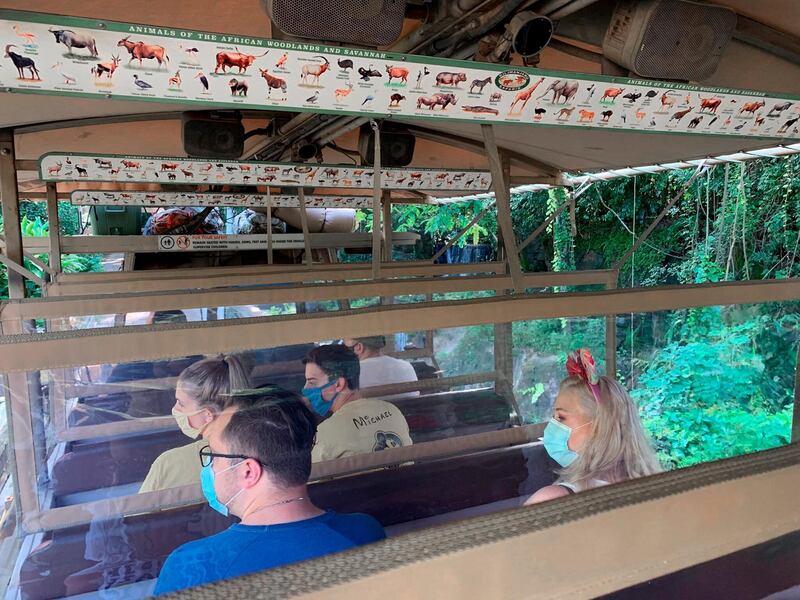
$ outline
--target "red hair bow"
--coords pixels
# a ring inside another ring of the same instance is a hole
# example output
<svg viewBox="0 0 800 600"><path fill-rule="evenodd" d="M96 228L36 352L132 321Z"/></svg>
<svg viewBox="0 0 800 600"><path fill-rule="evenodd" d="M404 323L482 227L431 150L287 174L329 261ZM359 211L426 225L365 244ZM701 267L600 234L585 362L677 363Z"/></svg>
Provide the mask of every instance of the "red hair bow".
<svg viewBox="0 0 800 600"><path fill-rule="evenodd" d="M600 402L599 376L597 374L595 361L590 351L585 348L581 348L571 352L567 356L566 368L569 375L580 377L589 387L597 402Z"/></svg>

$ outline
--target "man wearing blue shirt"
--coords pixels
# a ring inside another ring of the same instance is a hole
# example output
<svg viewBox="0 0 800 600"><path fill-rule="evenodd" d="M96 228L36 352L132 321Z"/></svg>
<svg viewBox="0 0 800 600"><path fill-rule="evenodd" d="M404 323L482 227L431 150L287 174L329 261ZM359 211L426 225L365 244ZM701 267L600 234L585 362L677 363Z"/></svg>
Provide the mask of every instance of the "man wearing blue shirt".
<svg viewBox="0 0 800 600"><path fill-rule="evenodd" d="M206 432L208 446L200 450L203 492L210 506L224 515L232 514L241 520L219 534L185 544L171 553L161 571L154 593L158 595L312 558L383 539L386 533L374 518L364 514L341 514L320 509L309 500L306 486L311 468L311 453L316 432L316 418L297 394L277 388L257 392L258 397L239 397L232 408L223 411Z"/></svg>

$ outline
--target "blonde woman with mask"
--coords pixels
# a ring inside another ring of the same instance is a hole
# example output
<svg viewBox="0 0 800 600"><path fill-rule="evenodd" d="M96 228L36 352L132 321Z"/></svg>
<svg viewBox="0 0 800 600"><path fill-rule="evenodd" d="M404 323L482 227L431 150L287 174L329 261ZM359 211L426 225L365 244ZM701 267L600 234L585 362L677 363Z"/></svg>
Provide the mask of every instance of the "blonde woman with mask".
<svg viewBox="0 0 800 600"><path fill-rule="evenodd" d="M595 487L657 473L662 470L641 424L636 406L625 389L615 379L597 375L593 357L588 349L580 349L568 355L567 366L568 377L561 382L554 408L554 415L546 427L544 434L544 445L547 452L562 468L555 484L540 489L525 501L526 505L550 500Z"/></svg>
<svg viewBox="0 0 800 600"><path fill-rule="evenodd" d="M236 356L221 356L196 362L183 371L178 378L175 395L176 399L172 414L182 432L196 442L165 451L153 463L138 493L161 490L200 482L201 465L198 456L199 450L206 445L202 438L203 431L228 404L227 399L233 392L250 389L249 373Z"/></svg>

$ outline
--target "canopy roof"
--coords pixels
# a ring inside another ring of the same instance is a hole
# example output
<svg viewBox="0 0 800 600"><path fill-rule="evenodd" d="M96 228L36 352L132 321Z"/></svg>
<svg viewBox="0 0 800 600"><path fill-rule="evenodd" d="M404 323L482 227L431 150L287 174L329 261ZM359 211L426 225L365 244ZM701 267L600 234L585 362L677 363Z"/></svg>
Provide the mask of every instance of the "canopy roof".
<svg viewBox="0 0 800 600"><path fill-rule="evenodd" d="M4 94L0 103L0 126L17 128L17 158L33 160L48 151L184 156L180 141L179 104L21 94ZM553 175L561 171L581 172L676 161L771 147L784 140L774 138L679 134L504 124L494 126L498 145L512 154L512 176ZM145 16L137 4L118 0L90 1L71 6L52 0L33 0L25 5L24 10L132 22L146 22L160 26L232 33L249 36L270 37L270 22L258 0L242 0L234 11L223 3L177 1L149 6ZM444 120L424 121L407 121L419 134L413 167L486 168L480 124ZM800 69L795 63L733 41L716 74L703 85L722 85L791 94L800 93ZM800 38L800 6L790 0L770 0L754 4L741 0L717 1L777 31L791 41ZM549 69L581 70L591 74L599 72L598 65L546 48L539 66ZM357 138L355 132L345 130L335 140L343 147L354 148ZM248 128L261 127L275 115L275 111L264 111L263 118L246 122ZM341 154L325 149L324 162L348 162ZM0 8L20 8L2 2ZM407 31L419 24L407 21ZM110 116L111 122L95 121ZM32 173L20 179L32 179Z"/></svg>

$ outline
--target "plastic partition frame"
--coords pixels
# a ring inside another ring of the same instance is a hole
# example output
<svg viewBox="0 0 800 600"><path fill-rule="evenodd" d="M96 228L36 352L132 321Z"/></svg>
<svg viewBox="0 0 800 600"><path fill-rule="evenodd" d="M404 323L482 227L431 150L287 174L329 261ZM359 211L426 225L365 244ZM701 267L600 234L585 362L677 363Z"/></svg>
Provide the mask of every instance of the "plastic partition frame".
<svg viewBox="0 0 800 600"><path fill-rule="evenodd" d="M187 348L201 348L210 353L233 352L261 348L265 339L275 346L314 342L320 339L338 339L345 333L357 337L396 333L406 330L411 322L416 330L437 329L511 321L519 321L566 317L586 317L698 307L800 300L800 278L779 280L734 282L566 293L512 296L415 304L375 306L356 310L248 318L213 322L140 326L0 337L0 362L8 372L57 368L142 360L154 360L184 356Z"/></svg>
<svg viewBox="0 0 800 600"><path fill-rule="evenodd" d="M19 320L42 319L60 319L77 316L116 314L145 311L199 308L210 306L238 306L254 304L275 304L335 300L343 298L390 297L476 291L498 291L508 289L513 283L509 276L495 275L440 278L423 278L296 285L251 289L236 287L217 288L206 291L144 292L112 293L89 296L55 296L44 299L10 301L4 304L0 313L0 321L4 324ZM524 276L523 280L525 288L545 288L557 286L607 285L614 273L610 271L579 271L562 273L532 273Z"/></svg>
<svg viewBox="0 0 800 600"><path fill-rule="evenodd" d="M225 268L217 268L206 274L203 268L192 274L190 269L185 275L177 271L172 277L156 276L138 276L139 272L120 273L123 277L106 277L113 274L93 274L99 277L83 281L67 281L62 277L57 283L48 285L47 290L48 296L61 295L88 295L108 293L159 291L182 289L208 289L218 287L279 284L333 280L343 281L372 278L371 266L356 266L349 264L335 264L325 268L309 270L303 265L281 265L275 272L268 269L251 271ZM504 263L488 262L468 265L443 265L388 263L393 266L382 266L381 271L385 279L433 276L446 276L483 273L496 274L504 272Z"/></svg>
<svg viewBox="0 0 800 600"><path fill-rule="evenodd" d="M466 597L514 600L521 598L585 599L595 598L800 531L800 514L796 506L796 491L800 485L800 446L795 445L719 461L594 489L530 507L504 511L414 532L341 553L175 593L180 600L259 597L267 599L344 600L375 597L375 590L396 590L399 598L426 598L435 590L437 600L454 600ZM771 551L759 557L765 562L770 561Z"/></svg>
<svg viewBox="0 0 800 600"><path fill-rule="evenodd" d="M335 313L317 313L180 325L146 326L33 335L5 336L0 340L0 363L5 365L14 390L21 390L25 377L19 372L83 366L87 364L168 358L185 354L185 347L202 348L207 352L226 352L259 348L267 338L276 346L340 337L344 331L356 337L404 331L411 321L419 329L443 328L495 323L499 314L504 322L563 317L583 317L720 305L749 304L800 299L800 278L783 280L727 283L544 295L529 297L508 296L467 301L445 301L415 305L392 305ZM19 472L36 473L33 455L33 431L25 425L25 418L30 416L30 404L16 393L11 393L13 423L21 422L14 432ZM24 515L30 516L30 509L39 508L35 487L28 489L34 478L22 478L21 497Z"/></svg>

